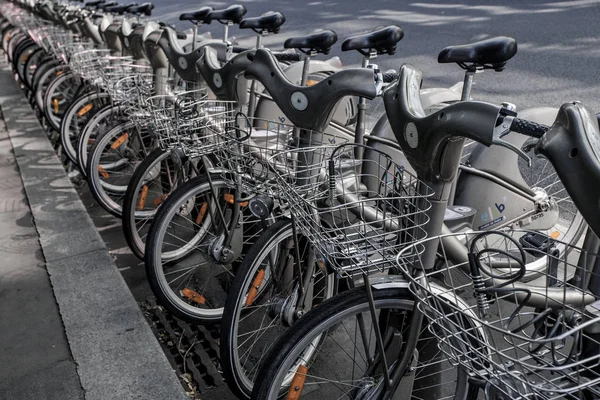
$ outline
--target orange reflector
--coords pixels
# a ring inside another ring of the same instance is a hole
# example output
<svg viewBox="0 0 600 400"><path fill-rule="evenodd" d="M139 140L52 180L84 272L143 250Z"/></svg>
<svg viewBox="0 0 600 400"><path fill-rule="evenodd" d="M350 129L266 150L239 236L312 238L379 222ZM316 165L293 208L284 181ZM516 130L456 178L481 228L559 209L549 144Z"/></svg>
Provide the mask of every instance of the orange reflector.
<svg viewBox="0 0 600 400"><path fill-rule="evenodd" d="M111 149L116 149L122 145L128 138L128 133L125 133L117 139L111 146Z"/></svg>
<svg viewBox="0 0 600 400"><path fill-rule="evenodd" d="M232 204L234 204L235 200L234 199L234 195L232 194L224 194L224 200L229 203ZM248 205L248 201L243 202L239 203L241 207L245 207Z"/></svg>
<svg viewBox="0 0 600 400"><path fill-rule="evenodd" d="M155 199L153 203L154 206L158 206L158 205L162 204L167 197L168 196L167 194L163 194L163 195Z"/></svg>
<svg viewBox="0 0 600 400"><path fill-rule="evenodd" d="M289 400L294 400L299 399L304 386L308 369L305 365L300 365L298 368L296 373L293 379L289 390L286 399Z"/></svg>
<svg viewBox="0 0 600 400"><path fill-rule="evenodd" d="M310 79L309 78L306 82L306 86L313 86L320 82L319 81Z"/></svg>
<svg viewBox="0 0 600 400"><path fill-rule="evenodd" d="M245 304L248 306L252 305L258 293L258 289L259 289L264 279L265 273L265 269L260 269L262 270L259 270L254 280L247 296Z"/></svg>
<svg viewBox="0 0 600 400"><path fill-rule="evenodd" d="M203 296L196 292L188 288L186 288L181 291L182 295L198 304L205 305L206 301L206 300Z"/></svg>
<svg viewBox="0 0 600 400"><path fill-rule="evenodd" d="M21 62L24 63L27 61L31 54L30 53L25 55L22 58Z"/></svg>
<svg viewBox="0 0 600 400"><path fill-rule="evenodd" d="M80 109L77 113L78 116L81 117L88 113L93 107L93 103L92 105L91 103L87 105Z"/></svg>
<svg viewBox="0 0 600 400"><path fill-rule="evenodd" d="M207 207L208 203L204 202L200 208L200 210L195 222L199 225L202 222L207 210Z"/></svg>
<svg viewBox="0 0 600 400"><path fill-rule="evenodd" d="M110 175L109 174L109 173L105 171L105 170L102 166L98 166L98 170L101 175L106 179L108 179Z"/></svg>
<svg viewBox="0 0 600 400"><path fill-rule="evenodd" d="M146 185L144 185L140 194L140 196L137 207L138 210L143 210L143 209L145 205L148 193L148 186Z"/></svg>
<svg viewBox="0 0 600 400"><path fill-rule="evenodd" d="M58 98L57 100L56 98L52 100L52 104L54 111L54 112L56 115L59 111L59 105Z"/></svg>
<svg viewBox="0 0 600 400"><path fill-rule="evenodd" d="M56 74L56 76L59 76L63 74L65 72L61 70L62 71L57 71Z"/></svg>
<svg viewBox="0 0 600 400"><path fill-rule="evenodd" d="M560 236L560 232L556 231L555 231L551 233L550 236L552 239L556 239Z"/></svg>

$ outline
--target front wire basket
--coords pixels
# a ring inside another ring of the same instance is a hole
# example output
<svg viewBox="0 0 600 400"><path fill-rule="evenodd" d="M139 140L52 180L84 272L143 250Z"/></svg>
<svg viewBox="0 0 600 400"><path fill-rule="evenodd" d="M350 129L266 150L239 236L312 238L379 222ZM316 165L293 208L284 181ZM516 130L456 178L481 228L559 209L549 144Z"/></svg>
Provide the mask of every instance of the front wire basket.
<svg viewBox="0 0 600 400"><path fill-rule="evenodd" d="M485 391L494 398L561 399L599 398L600 391L600 303L592 293L581 288L600 284L600 273L591 268L600 261L598 256L566 243L560 242L538 232L518 231L505 231L471 232L433 237L404 248L398 255L397 264L410 283L410 289L414 294L420 309L429 321L428 327L448 361L467 372L475 381L484 382ZM532 261L545 263L545 267L534 281L523 284L527 263ZM459 262L450 256L456 247L456 238L470 249L470 262ZM426 247L438 251L437 263L433 269L425 271L423 261Z"/></svg>
<svg viewBox="0 0 600 400"><path fill-rule="evenodd" d="M149 130L156 139L163 150L179 149L185 156L196 157L210 154L219 155L227 146L227 142L230 138L230 131L234 125L237 104L235 102L214 100L208 98L206 89L195 90L150 97L145 104L145 111L150 118L149 123Z"/></svg>
<svg viewBox="0 0 600 400"><path fill-rule="evenodd" d="M283 158L296 161L294 167L286 170L277 169L277 178L281 196L288 205L297 226L316 248L321 262L337 271L341 276L356 278L366 274L384 272L394 265L395 258L401 248L426 237L423 227L428 221L426 212L431 206L428 198L434 193L429 187L421 182L403 166L396 163L388 155L373 148L351 144L337 146L325 146L288 150L272 157L273 164ZM354 152L359 147L366 150L362 161L354 159Z"/></svg>
<svg viewBox="0 0 600 400"><path fill-rule="evenodd" d="M285 174L294 169L296 165L295 154L285 154L286 151L295 149L326 145L330 148L347 142L348 138L335 133L314 131L296 128L292 125L259 118L249 118L243 114L239 114L236 120L235 130L229 132L232 138L229 142L226 173L223 174L222 178L239 187L245 192L255 194L264 193L276 198L280 198L276 174L280 173Z"/></svg>

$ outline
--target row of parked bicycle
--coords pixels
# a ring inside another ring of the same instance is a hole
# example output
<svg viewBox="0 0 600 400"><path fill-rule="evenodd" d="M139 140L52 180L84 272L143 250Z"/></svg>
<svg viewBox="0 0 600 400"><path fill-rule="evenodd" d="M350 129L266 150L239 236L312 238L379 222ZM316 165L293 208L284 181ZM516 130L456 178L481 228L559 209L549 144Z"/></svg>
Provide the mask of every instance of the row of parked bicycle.
<svg viewBox="0 0 600 400"><path fill-rule="evenodd" d="M393 398L600 399L600 250L598 208L600 201L600 136L595 115L578 102L564 104L557 113L534 108L517 113L513 105L470 101L474 75L485 70L502 71L518 50L514 38L494 37L441 50L439 63L455 63L465 70L465 81L450 88L421 89L421 73L410 65L384 73L371 61L378 56L394 54L404 32L394 24L343 40L341 51L357 50L362 56L362 68L344 68L336 57L322 62L313 58L330 52L338 37L330 29L286 40L282 52L263 47L263 36L280 32L286 18L278 11L247 19L245 6L235 5L219 10L206 6L179 18L192 24L191 31L179 32L168 24L150 20L153 4L120 5L110 1L20 0L0 3L2 47L31 104L73 172L83 174L98 204L123 221L123 232L133 253L144 260L148 281L160 304L190 323L221 323L221 365L229 387L241 398L389 399ZM235 26L256 32L256 48L242 48L232 43L229 30ZM217 21L225 27L222 40L198 31L200 26ZM383 97L384 115L367 115L367 100ZM368 117L379 121L367 131Z"/></svg>

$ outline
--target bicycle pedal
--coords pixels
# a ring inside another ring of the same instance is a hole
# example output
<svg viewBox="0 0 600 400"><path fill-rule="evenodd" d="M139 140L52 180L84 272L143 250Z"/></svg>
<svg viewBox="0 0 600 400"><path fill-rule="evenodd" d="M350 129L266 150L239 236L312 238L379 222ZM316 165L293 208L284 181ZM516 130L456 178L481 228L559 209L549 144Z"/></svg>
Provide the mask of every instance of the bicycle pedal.
<svg viewBox="0 0 600 400"><path fill-rule="evenodd" d="M552 238L546 235L535 232L531 232L526 234L519 238L519 243L523 246L524 250L533 255L539 256L540 252L547 253L553 246L555 242Z"/></svg>

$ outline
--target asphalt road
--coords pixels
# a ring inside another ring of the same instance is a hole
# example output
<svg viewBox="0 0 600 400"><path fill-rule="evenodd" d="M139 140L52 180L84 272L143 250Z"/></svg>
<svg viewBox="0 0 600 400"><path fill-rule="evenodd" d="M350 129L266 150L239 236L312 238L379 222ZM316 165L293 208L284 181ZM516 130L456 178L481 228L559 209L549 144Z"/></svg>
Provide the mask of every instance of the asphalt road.
<svg viewBox="0 0 600 400"><path fill-rule="evenodd" d="M287 20L280 34L267 37L264 44L279 49L286 38L310 33L318 29L334 29L341 40L351 35L364 32L381 25L396 24L403 28L405 35L394 56L382 56L375 61L384 69L397 68L404 63L409 63L423 70L424 87L449 86L463 79L462 71L456 64L443 65L437 64L437 53L446 46L466 43L471 38L479 34L508 35L517 39L519 48L517 55L508 63L506 70L500 73L489 71L477 76L473 98L495 102L508 101L516 104L519 108L538 106L559 106L566 101L579 100L594 110L600 111L600 76L596 62L600 60L600 32L597 27L600 16L600 1L587 0L565 1L533 1L505 0L497 3L468 1L458 2L447 1L407 2L399 0L327 0L323 1L281 0L236 0L248 9L248 16L257 16L269 10L284 12ZM175 23L182 29L190 26L178 21L179 14L197 9L205 4L221 9L231 4L224 2L200 2L188 0L156 0L155 18ZM360 56L357 52L341 53L339 44L330 56L341 56L344 65L360 64ZM251 45L255 42L251 33L234 27L230 32L244 45ZM222 35L221 24L214 24L202 27L200 31L211 31L216 38Z"/></svg>

